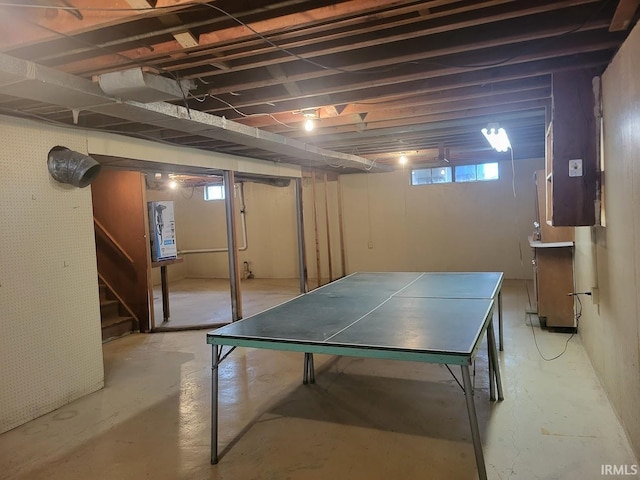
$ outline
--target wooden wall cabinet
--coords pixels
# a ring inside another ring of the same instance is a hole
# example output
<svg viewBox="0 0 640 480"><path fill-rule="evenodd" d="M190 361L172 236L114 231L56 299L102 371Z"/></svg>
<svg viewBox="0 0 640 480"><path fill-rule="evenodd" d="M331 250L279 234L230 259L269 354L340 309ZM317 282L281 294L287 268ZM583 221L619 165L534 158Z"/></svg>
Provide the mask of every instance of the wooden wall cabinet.
<svg viewBox="0 0 640 480"><path fill-rule="evenodd" d="M589 69L552 73L552 108L551 121L546 133L545 175L547 180L546 197L546 218L542 220L553 226L587 226L596 224L595 205L598 174L597 137L593 79L597 73ZM575 168L575 159L580 161L581 171Z"/></svg>

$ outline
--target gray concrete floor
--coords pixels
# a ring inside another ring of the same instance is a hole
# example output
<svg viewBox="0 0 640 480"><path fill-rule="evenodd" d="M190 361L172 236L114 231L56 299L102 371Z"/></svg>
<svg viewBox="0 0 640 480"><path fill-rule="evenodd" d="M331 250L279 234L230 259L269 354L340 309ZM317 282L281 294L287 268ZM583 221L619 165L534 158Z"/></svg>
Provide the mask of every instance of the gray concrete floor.
<svg viewBox="0 0 640 480"><path fill-rule="evenodd" d="M301 386L302 362L301 354L252 349L237 349L222 364L220 386L220 464L209 465L210 411L210 349L205 342L205 330L132 335L104 344L106 388L0 436L0 479L41 479L309 479L477 479L463 393L444 367L435 365L316 356L317 382L314 386ZM505 318L505 350L501 355L505 401L489 403L486 376L486 350L482 348L476 365L475 396L489 479L601 479L602 465L637 465L624 433L596 377L577 335L569 343L565 354L553 362L543 361L535 345L531 323L524 314L529 301L524 281L506 281L503 290ZM546 332L533 326L540 351L549 358L563 350L568 334Z"/></svg>
<svg viewBox="0 0 640 480"><path fill-rule="evenodd" d="M156 326L162 329L174 329L189 328L195 326L228 324L232 319L229 279L200 279L186 278L171 283L169 287L169 304L170 316L168 322L163 322L163 314L161 286L154 286L154 309L156 321ZM299 280L295 279L261 279L256 278L241 281L242 313L244 317L257 313L265 309L282 303L300 294Z"/></svg>

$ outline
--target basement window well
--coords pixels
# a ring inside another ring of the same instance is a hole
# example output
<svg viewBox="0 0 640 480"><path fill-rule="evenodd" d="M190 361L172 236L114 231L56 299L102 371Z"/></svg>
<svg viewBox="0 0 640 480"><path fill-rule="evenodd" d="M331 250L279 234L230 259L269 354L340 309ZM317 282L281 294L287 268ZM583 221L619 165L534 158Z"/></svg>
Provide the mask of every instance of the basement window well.
<svg viewBox="0 0 640 480"><path fill-rule="evenodd" d="M455 167L455 182L469 182L480 181L495 180L499 179L499 174L498 163L494 162L495 163L488 163L473 165L464 165Z"/></svg>
<svg viewBox="0 0 640 480"><path fill-rule="evenodd" d="M222 200L226 199L225 198L224 189L224 185L206 185L204 189L204 201Z"/></svg>
<svg viewBox="0 0 640 480"><path fill-rule="evenodd" d="M417 185L435 184L446 183L452 183L452 167L446 166L448 167L436 167L428 168L412 169L411 174L411 185Z"/></svg>
<svg viewBox="0 0 640 480"><path fill-rule="evenodd" d="M466 165L423 168L411 169L411 185L421 185L449 183L473 182L495 180L499 180L499 170L497 162L489 163Z"/></svg>

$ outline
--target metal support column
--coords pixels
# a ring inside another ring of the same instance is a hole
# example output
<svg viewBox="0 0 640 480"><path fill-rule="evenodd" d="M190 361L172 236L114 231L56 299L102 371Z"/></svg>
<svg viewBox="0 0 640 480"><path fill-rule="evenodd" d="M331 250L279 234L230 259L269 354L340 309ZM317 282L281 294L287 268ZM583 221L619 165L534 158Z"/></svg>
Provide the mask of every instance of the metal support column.
<svg viewBox="0 0 640 480"><path fill-rule="evenodd" d="M236 321L242 318L242 310L240 284L240 279L238 273L238 257L236 233L235 208L235 189L234 172L226 170L223 173L223 177L225 196L225 205L229 269L231 298L232 321Z"/></svg>
<svg viewBox="0 0 640 480"><path fill-rule="evenodd" d="M296 212L297 226L298 248L298 257L300 286L300 293L307 293L307 271L305 251L304 225L303 216L302 184L302 178L295 178L295 190Z"/></svg>

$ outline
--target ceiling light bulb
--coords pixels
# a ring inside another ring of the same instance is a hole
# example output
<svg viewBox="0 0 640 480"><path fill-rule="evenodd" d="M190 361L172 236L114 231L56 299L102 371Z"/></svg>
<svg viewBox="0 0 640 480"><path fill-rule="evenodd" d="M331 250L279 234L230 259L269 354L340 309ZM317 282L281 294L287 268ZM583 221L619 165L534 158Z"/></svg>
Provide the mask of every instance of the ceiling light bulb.
<svg viewBox="0 0 640 480"><path fill-rule="evenodd" d="M405 155L401 155L399 159L400 163L401 164L403 165L407 163L407 157Z"/></svg>
<svg viewBox="0 0 640 480"><path fill-rule="evenodd" d="M307 118L304 124L304 129L308 132L312 131L314 128L314 123L313 119L309 118Z"/></svg>
<svg viewBox="0 0 640 480"><path fill-rule="evenodd" d="M173 180L168 183L170 184L168 184L171 189L176 189L177 187L177 182Z"/></svg>

